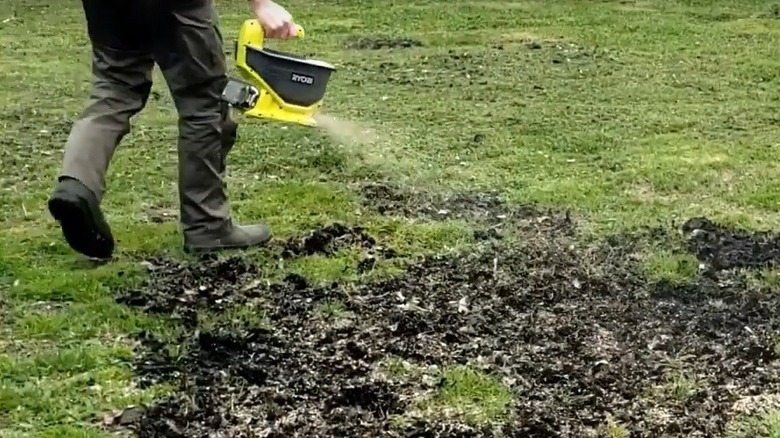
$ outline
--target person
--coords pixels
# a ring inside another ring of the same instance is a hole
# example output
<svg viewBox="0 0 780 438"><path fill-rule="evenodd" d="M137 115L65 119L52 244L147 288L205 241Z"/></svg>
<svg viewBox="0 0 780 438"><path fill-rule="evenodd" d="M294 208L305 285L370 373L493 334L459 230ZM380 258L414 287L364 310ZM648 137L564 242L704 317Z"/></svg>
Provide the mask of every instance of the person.
<svg viewBox="0 0 780 438"><path fill-rule="evenodd" d="M67 242L72 249L91 258L106 259L112 257L115 245L110 226L105 219L100 206L105 190L105 175L117 146L130 129L130 119L144 108L151 91L153 66L158 65L171 93L178 116L178 182L180 222L186 252L206 252L230 248L245 248L262 245L272 237L266 224L243 225L235 224L231 216L224 177L226 156L236 140L238 124L231 119L228 106L219 97L228 80L226 63L216 7L210 0L81 0L92 51L92 85L89 103L73 125L65 145L62 169L48 203L50 213L58 223ZM266 38L287 39L296 36L296 27L289 12L273 0L248 0L248 6L264 29Z"/></svg>

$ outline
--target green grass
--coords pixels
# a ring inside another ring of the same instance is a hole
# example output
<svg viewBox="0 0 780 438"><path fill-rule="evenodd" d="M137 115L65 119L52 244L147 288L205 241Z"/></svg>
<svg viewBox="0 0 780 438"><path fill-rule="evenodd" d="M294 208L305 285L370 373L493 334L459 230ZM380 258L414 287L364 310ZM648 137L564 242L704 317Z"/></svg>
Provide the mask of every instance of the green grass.
<svg viewBox="0 0 780 438"><path fill-rule="evenodd" d="M681 360L677 359L673 359L665 366L663 379L657 384L649 386L645 391L645 396L649 398L659 399L663 399L683 404L695 396L700 392L706 389L707 382L703 379L687 370Z"/></svg>
<svg viewBox="0 0 780 438"><path fill-rule="evenodd" d="M286 49L317 54L339 66L329 86L325 109L331 114L373 127L380 135L377 143L361 146L331 142L324 133L310 129L244 121L228 169L234 213L241 220L263 219L283 238L331 221L359 223L405 255L447 251L471 242L468 225L460 222L433 224L380 218L361 206L352 185L363 180L384 180L428 190L500 189L509 199L574 209L590 231L600 233L702 215L730 223L763 228L780 226L778 143L780 123L777 107L780 26L778 1L689 1L653 0L582 2L572 0L509 2L466 1L372 2L349 0L315 3L291 0L286 5L307 30L307 40L282 43ZM70 123L83 107L89 88L89 53L79 3L7 0L0 7L0 80L0 167L0 221L0 436L107 436L90 425L103 413L151 398L155 393L130 387L132 348L126 336L141 329L168 330L161 322L113 303L111 289L140 279L139 256L151 253L183 257L175 218L160 224L151 219L176 210L176 114L164 83L156 72L155 94L118 150L109 174L105 210L118 239L119 260L96 268L80 262L63 241L44 207L60 163ZM345 269L354 256L344 252L335 259L309 258L279 268L304 273L319 281L354 278L357 273ZM358 51L346 48L346 39L357 34L413 37L425 46L403 50ZM691 275L690 261L664 252L650 257L651 272L680 281ZM232 43L240 22L249 17L244 2L219 2L223 34ZM265 258L262 250L249 257Z"/></svg>
<svg viewBox="0 0 780 438"><path fill-rule="evenodd" d="M762 414L743 418L733 424L726 438L752 438L756 437L767 438L780 438L780 410L772 410Z"/></svg>
<svg viewBox="0 0 780 438"><path fill-rule="evenodd" d="M647 278L654 281L659 281L663 280L672 283L685 283L693 280L697 274L699 262L695 257L689 254L682 254L676 253L666 250L659 250L650 254L644 261L644 273Z"/></svg>
<svg viewBox="0 0 780 438"><path fill-rule="evenodd" d="M395 422L402 424L412 418L423 416L460 420L475 427L490 423L502 423L512 418L512 406L514 398L511 390L496 376L485 373L469 365L450 365L440 369L436 367L423 368L393 357L388 357L381 363L380 371L392 380L397 380L418 386L436 386L432 391L416 391L412 405L404 414L394 417Z"/></svg>
<svg viewBox="0 0 780 438"><path fill-rule="evenodd" d="M666 395L678 401L683 402L696 394L703 387L703 383L694 377L689 375L681 370L670 370L667 374L664 388Z"/></svg>
<svg viewBox="0 0 780 438"><path fill-rule="evenodd" d="M506 420L509 416L513 397L511 391L502 384L496 377L487 375L466 366L454 366L444 369L439 377L443 381L443 385L431 397L420 402L420 409L430 415L441 417L459 418L470 424L478 425L486 423Z"/></svg>
<svg viewBox="0 0 780 438"><path fill-rule="evenodd" d="M607 438L628 438L630 434L625 426L615 421L613 418L609 417L607 421L600 426L599 429L600 436Z"/></svg>

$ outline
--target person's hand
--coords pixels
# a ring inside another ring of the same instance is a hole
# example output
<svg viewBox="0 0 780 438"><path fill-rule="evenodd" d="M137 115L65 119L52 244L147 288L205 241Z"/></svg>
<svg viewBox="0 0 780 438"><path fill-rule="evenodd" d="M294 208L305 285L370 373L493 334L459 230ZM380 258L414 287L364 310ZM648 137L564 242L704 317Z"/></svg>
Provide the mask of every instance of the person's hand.
<svg viewBox="0 0 780 438"><path fill-rule="evenodd" d="M265 38L288 39L297 36L297 27L294 23L291 14L283 7L271 0L249 0L251 8L264 30Z"/></svg>

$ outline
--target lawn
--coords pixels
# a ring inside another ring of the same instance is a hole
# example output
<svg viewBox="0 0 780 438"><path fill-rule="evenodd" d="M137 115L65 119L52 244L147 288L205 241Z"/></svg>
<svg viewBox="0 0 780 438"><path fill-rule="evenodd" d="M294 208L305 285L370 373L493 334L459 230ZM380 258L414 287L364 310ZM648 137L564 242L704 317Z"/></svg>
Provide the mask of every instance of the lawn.
<svg viewBox="0 0 780 438"><path fill-rule="evenodd" d="M71 123L87 100L91 57L78 1L4 0L0 6L0 166L0 220L0 437L77 437L282 436L767 437L780 437L780 281L777 264L780 259L780 164L780 2L754 0L492 1L288 1L284 4L307 31L306 40L270 44L336 64L322 110L376 133L372 143L353 142L318 129L241 119L238 142L228 161L228 181L234 214L240 221L265 221L276 235L268 248L200 260L183 254L177 220L176 110L158 71L152 97L118 150L110 170L103 208L118 241L116 259L96 266L70 251L46 209ZM217 3L228 53L247 11L240 1Z"/></svg>

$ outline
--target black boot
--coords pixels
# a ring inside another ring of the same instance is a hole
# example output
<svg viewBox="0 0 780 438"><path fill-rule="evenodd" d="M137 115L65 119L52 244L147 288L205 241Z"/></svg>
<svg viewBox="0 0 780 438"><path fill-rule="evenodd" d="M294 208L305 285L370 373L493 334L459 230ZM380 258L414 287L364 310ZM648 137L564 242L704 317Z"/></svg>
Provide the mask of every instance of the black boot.
<svg viewBox="0 0 780 438"><path fill-rule="evenodd" d="M207 253L232 249L247 249L264 245L271 239L272 235L270 229L263 224L243 225L238 225L229 220L221 227L217 229L210 229L192 230L185 232L184 240L185 240L184 250L188 253Z"/></svg>
<svg viewBox="0 0 780 438"><path fill-rule="evenodd" d="M114 248L114 242L110 227L105 220L99 205L99 201L92 191L79 181L72 178L62 178L48 202L48 208L54 219L58 221L64 236L71 248L88 257L100 259L106 259L111 258Z"/></svg>

